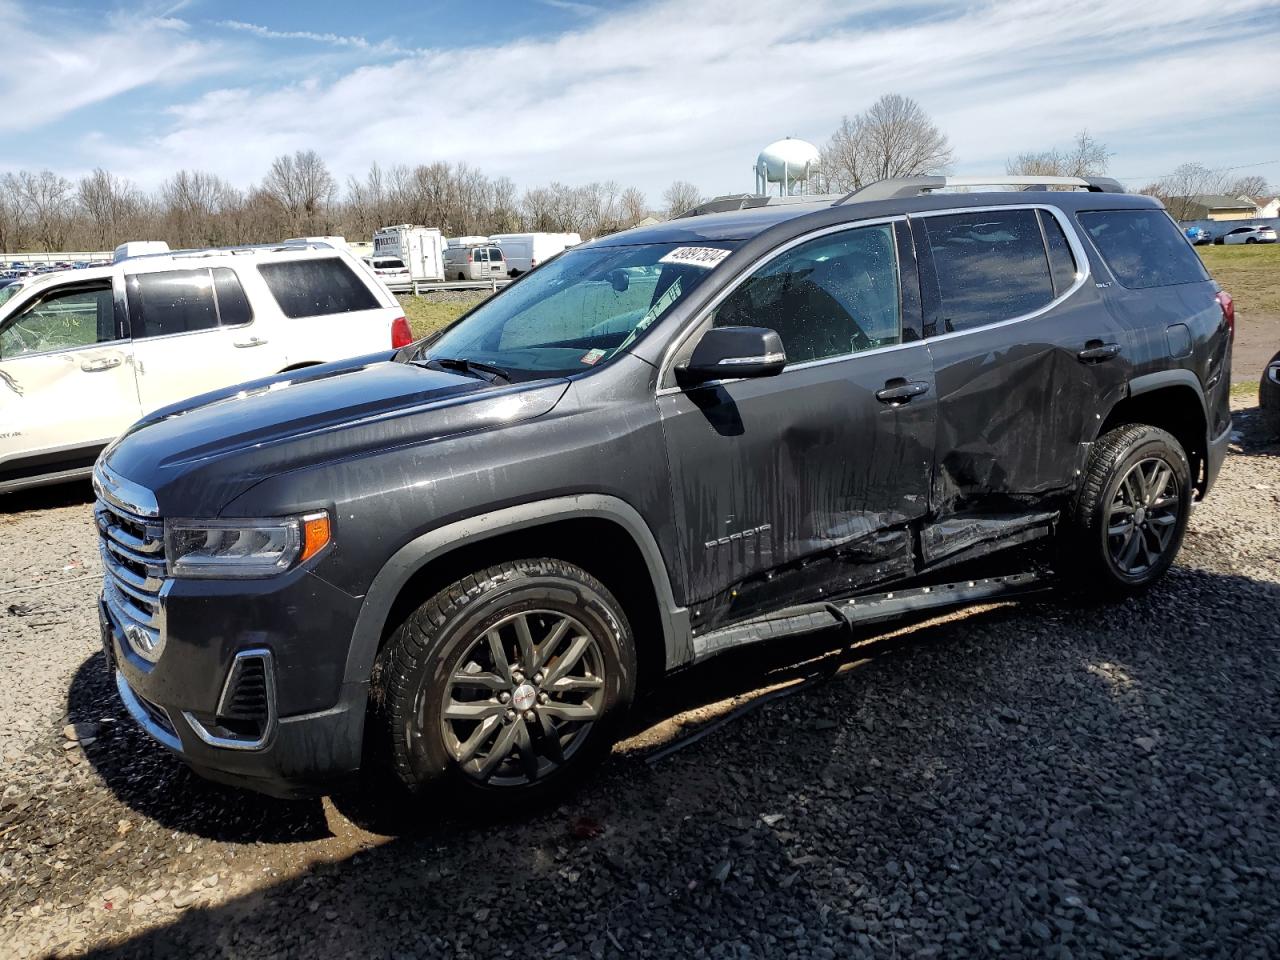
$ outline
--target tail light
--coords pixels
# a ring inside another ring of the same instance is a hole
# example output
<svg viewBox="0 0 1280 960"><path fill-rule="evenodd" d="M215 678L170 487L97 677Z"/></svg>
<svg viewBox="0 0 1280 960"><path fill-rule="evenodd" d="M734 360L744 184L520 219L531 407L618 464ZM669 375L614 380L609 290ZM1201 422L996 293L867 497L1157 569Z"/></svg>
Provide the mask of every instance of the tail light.
<svg viewBox="0 0 1280 960"><path fill-rule="evenodd" d="M1229 336L1233 341L1235 329L1235 312L1233 299L1230 294L1225 291L1221 291L1216 294L1216 299L1220 307L1229 332Z"/></svg>
<svg viewBox="0 0 1280 960"><path fill-rule="evenodd" d="M391 348L398 349L408 345L413 342L414 338L406 317L401 316L393 320L391 327Z"/></svg>

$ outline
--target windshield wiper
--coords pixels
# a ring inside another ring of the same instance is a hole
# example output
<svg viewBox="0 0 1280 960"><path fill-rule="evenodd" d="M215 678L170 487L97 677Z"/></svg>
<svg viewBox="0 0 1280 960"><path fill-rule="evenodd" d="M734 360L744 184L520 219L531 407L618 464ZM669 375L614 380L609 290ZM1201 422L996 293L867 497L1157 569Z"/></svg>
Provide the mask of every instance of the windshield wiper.
<svg viewBox="0 0 1280 960"><path fill-rule="evenodd" d="M501 367L465 358L432 357L423 362L428 364L433 363L445 368L455 370L494 382L502 381L510 383L512 379L510 374Z"/></svg>

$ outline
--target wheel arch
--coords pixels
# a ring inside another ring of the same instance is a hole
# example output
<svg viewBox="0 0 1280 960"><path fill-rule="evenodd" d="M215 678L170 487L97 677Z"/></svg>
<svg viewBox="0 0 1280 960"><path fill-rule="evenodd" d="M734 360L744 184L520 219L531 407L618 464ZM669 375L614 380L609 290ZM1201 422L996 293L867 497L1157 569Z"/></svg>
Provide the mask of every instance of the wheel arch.
<svg viewBox="0 0 1280 960"><path fill-rule="evenodd" d="M1128 424L1145 424L1163 429L1175 437L1186 452L1191 468L1193 484L1201 495L1204 491L1209 448L1207 403L1199 380L1193 372L1182 369L1155 372L1130 381L1128 394L1116 403L1101 424L1095 439L1118 427Z"/></svg>
<svg viewBox="0 0 1280 960"><path fill-rule="evenodd" d="M688 611L676 604L666 566L651 530L636 510L620 499L602 495L579 495L517 505L457 521L427 532L399 548L378 573L365 596L353 634L345 672L346 682L368 682L379 649L401 618L440 589L465 574L503 560L544 555L576 564L598 578L614 593L628 615L636 641L642 682L692 658Z"/></svg>

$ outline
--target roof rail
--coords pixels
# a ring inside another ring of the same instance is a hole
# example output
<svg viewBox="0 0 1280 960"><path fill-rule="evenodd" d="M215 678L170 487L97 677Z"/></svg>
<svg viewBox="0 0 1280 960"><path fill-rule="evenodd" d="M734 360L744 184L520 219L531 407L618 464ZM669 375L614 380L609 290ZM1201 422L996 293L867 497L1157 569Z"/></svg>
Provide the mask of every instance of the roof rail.
<svg viewBox="0 0 1280 960"><path fill-rule="evenodd" d="M743 193L719 196L703 202L678 215L675 219L679 219L707 214L777 205L827 202L836 201L841 197L837 194L767 195Z"/></svg>
<svg viewBox="0 0 1280 960"><path fill-rule="evenodd" d="M835 202L833 206L852 201L862 202L916 197L949 187L994 186L1015 186L1022 190L1044 190L1051 186L1065 186L1084 189L1092 192L1125 193L1123 186L1114 179L1102 177L1024 176L933 176L924 175L880 180L848 193Z"/></svg>

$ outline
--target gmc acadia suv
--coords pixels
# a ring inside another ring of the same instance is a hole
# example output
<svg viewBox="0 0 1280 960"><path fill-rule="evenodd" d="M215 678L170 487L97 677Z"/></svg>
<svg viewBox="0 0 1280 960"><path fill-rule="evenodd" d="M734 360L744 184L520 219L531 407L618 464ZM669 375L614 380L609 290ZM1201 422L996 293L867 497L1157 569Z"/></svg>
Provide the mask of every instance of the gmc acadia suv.
<svg viewBox="0 0 1280 960"><path fill-rule="evenodd" d="M141 725L205 776L280 795L323 791L367 765L394 772L410 790L450 787L468 804L557 794L607 750L638 685L732 647L925 608L1011 595L1055 572L1102 594L1141 590L1163 575L1177 555L1192 501L1208 492L1226 453L1233 307L1156 200L1124 194L1113 181L1039 178L1018 191L938 193L959 181L933 177L879 182L843 198L736 198L719 211L619 233L562 253L435 335L397 351L281 374L155 411L104 452L94 472L105 581L100 607L102 633L123 703Z"/></svg>

